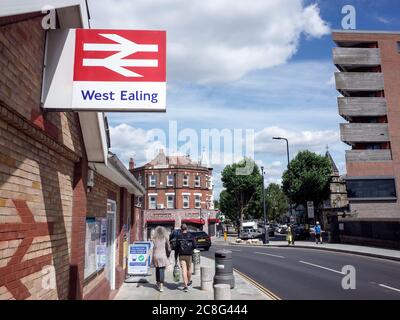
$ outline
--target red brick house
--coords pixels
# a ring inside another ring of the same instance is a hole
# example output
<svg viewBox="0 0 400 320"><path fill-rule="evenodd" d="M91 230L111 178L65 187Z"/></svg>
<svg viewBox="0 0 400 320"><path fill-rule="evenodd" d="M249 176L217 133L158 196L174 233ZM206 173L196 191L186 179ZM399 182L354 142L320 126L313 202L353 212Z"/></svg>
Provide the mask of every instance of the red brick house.
<svg viewBox="0 0 400 320"><path fill-rule="evenodd" d="M157 225L162 225L169 229L179 228L182 223L186 223L191 230L203 230L207 232L211 235L215 235L215 225L217 221L213 201L212 169L200 162L194 162L187 156L166 156L163 150L160 150L159 154L151 161L143 166L135 168L133 160L131 159L129 169L146 189L146 194L143 200L144 206L144 211L143 215L145 231L144 238L150 238L153 230Z"/></svg>
<svg viewBox="0 0 400 320"><path fill-rule="evenodd" d="M114 154L109 152L110 143L107 134L107 124L103 113L91 112L48 112L41 107L42 84L45 60L47 31L42 26L43 15L42 10L45 5L52 5L56 10L57 28L89 28L86 2L82 0L52 1L26 1L20 2L8 0L2 2L0 17L0 250L0 300L7 299L106 299L120 287L125 278L126 266L126 245L140 237L140 208L135 206L138 197L143 195L145 190Z"/></svg>

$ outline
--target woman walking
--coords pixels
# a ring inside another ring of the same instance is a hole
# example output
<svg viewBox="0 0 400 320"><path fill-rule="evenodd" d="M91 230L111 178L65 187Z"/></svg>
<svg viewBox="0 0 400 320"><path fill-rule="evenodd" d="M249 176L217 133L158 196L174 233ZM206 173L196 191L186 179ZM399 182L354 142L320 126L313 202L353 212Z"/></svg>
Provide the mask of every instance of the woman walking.
<svg viewBox="0 0 400 320"><path fill-rule="evenodd" d="M156 269L156 275L157 287L160 292L163 292L164 283L165 275L165 271L166 267L170 264L169 258L171 250L166 229L164 227L158 226L155 230L153 241L154 246L153 249L153 263Z"/></svg>

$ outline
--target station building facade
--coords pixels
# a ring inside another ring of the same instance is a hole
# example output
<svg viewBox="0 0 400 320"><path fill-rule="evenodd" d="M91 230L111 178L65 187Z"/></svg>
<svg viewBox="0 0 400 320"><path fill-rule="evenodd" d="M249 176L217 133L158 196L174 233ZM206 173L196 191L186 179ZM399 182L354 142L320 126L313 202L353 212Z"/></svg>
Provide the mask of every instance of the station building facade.
<svg viewBox="0 0 400 320"><path fill-rule="evenodd" d="M55 8L58 28L89 28L89 22L86 2L82 0L50 1L3 1L0 16L0 252L0 300L9 299L109 299L125 280L127 244L141 237L140 210L137 199L145 194L145 190L116 156L109 151L110 146L106 119L102 113L92 112L49 112L41 107L42 82L46 56L46 38L49 31L43 28L44 7L50 5Z"/></svg>

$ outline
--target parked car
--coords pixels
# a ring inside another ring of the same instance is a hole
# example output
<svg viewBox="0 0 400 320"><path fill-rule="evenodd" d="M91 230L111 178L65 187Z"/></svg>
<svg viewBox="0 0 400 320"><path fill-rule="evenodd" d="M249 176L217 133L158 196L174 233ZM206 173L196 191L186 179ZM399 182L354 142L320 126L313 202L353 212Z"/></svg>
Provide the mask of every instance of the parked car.
<svg viewBox="0 0 400 320"><path fill-rule="evenodd" d="M196 231L190 231L190 234L195 238L196 246L198 249L201 248L205 250L206 251L208 251L211 246L211 239L209 235L205 232L204 231L200 231L194 232Z"/></svg>
<svg viewBox="0 0 400 320"><path fill-rule="evenodd" d="M278 229L278 233L281 234L285 234L287 230L288 226L285 224L281 225L280 225Z"/></svg>
<svg viewBox="0 0 400 320"><path fill-rule="evenodd" d="M211 246L211 239L207 233L203 231L189 231L189 233L193 236L195 240L196 246L199 249L203 249L207 252ZM174 229L170 234L169 239L171 246L171 248L175 248L177 236L181 233L181 229Z"/></svg>
<svg viewBox="0 0 400 320"><path fill-rule="evenodd" d="M269 237L274 237L275 235L275 229L273 225L268 225L268 233Z"/></svg>
<svg viewBox="0 0 400 320"><path fill-rule="evenodd" d="M253 239L262 238L262 232L254 229L245 229L241 231L240 234L239 238L243 240Z"/></svg>

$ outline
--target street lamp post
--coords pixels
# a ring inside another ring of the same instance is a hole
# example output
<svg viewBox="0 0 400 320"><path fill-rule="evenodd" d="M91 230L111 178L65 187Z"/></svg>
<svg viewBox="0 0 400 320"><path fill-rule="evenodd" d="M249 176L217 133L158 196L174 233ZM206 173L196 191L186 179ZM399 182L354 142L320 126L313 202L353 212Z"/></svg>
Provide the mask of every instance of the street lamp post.
<svg viewBox="0 0 400 320"><path fill-rule="evenodd" d="M290 163L289 146L288 139L283 137L273 137L274 140L285 140L286 144L287 154L287 167L289 179L288 180L289 199L289 207L291 218L295 219L294 218L292 209L291 194L291 180Z"/></svg>
<svg viewBox="0 0 400 320"><path fill-rule="evenodd" d="M265 244L269 243L269 236L267 224L266 208L265 199L265 194L264 175L264 168L265 167L261 166L262 176L262 188L263 208L264 226L265 234L264 232L263 239L263 244Z"/></svg>

